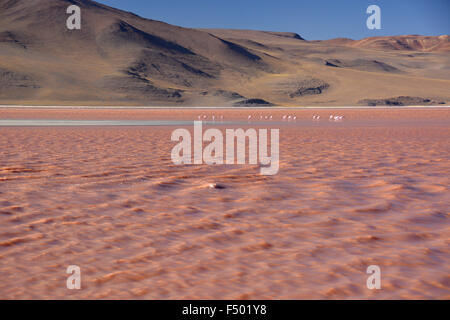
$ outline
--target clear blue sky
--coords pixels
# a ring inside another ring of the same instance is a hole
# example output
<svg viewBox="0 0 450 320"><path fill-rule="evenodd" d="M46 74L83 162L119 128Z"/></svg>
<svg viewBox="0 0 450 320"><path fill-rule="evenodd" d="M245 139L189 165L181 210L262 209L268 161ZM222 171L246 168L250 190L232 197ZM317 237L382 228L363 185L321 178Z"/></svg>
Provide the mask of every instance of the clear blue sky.
<svg viewBox="0 0 450 320"><path fill-rule="evenodd" d="M161 21L185 27L204 28L229 28L296 32L308 40L317 40L344 37L358 39L370 36L411 34L432 35L450 34L450 0L306 0L167 0L97 0L110 6L135 13L143 17ZM366 26L367 15L366 10L370 4L380 5L382 30L369 30Z"/></svg>

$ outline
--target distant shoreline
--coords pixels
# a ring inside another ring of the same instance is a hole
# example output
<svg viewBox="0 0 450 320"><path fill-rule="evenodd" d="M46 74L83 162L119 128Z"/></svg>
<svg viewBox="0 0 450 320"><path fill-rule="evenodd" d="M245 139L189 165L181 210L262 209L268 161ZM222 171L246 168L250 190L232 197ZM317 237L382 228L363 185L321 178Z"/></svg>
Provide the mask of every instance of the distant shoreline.
<svg viewBox="0 0 450 320"><path fill-rule="evenodd" d="M423 106L417 105L419 106L313 106L291 107L278 106L264 107L247 106L241 107L206 106L182 106L178 107L170 106L34 106L12 105L0 105L0 109L81 109L79 110L88 109L112 109L119 110L123 109L125 110L142 109L155 110L159 109L166 110L172 109L176 110L183 109L223 109L230 110L253 109L268 109L277 110L284 109L288 110L329 109L386 109L392 110L397 109L415 109L419 108L428 109L441 109L450 108L450 105Z"/></svg>

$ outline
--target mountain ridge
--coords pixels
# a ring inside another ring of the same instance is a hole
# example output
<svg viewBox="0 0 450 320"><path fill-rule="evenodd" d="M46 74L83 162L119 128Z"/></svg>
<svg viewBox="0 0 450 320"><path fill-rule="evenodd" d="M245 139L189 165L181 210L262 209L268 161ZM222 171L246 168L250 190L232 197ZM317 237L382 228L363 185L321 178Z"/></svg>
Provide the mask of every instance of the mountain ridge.
<svg viewBox="0 0 450 320"><path fill-rule="evenodd" d="M201 29L185 28L146 18L89 0L0 0L0 104L18 104L167 105L215 105L232 106L241 100L257 99L280 105L313 105L354 104L367 99L382 99L388 96L407 96L417 93L433 100L449 100L449 93L445 90L449 80L450 59L447 35L437 37L421 36L379 37L358 40L338 39L319 41L306 41L298 33L267 31L224 29ZM66 8L73 4L80 6L82 13L81 30L67 30L66 25ZM306 92L314 94L296 94L299 92Z"/></svg>

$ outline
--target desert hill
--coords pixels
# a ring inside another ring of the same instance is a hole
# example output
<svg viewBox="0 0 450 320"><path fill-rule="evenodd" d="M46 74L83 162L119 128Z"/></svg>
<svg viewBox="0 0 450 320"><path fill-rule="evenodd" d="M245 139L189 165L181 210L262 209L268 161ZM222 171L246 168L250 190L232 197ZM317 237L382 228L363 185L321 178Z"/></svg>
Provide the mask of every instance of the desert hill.
<svg viewBox="0 0 450 320"><path fill-rule="evenodd" d="M450 36L447 35L437 36L404 35L406 36L378 37L374 37L357 40L344 41L343 45L358 48L362 48L378 50L396 50L409 51L432 52L450 52Z"/></svg>
<svg viewBox="0 0 450 320"><path fill-rule="evenodd" d="M297 33L264 31L184 28L145 18L88 0L0 0L0 104L101 105L240 105L246 101L263 101L269 105L354 105L373 98L379 101L397 96L416 97L440 102L450 100L450 61L449 36L430 37L412 36L370 38L361 40L339 39L324 41L306 41ZM80 6L82 15L82 30L66 29L67 7L73 4Z"/></svg>

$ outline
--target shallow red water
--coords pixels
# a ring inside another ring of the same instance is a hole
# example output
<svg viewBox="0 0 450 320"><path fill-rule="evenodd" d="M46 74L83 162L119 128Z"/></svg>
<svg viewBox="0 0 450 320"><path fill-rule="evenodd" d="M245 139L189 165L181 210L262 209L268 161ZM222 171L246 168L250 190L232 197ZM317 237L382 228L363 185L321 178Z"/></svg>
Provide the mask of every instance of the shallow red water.
<svg viewBox="0 0 450 320"><path fill-rule="evenodd" d="M172 127L76 127L0 128L0 298L59 298L225 299L394 298L450 298L450 221L449 217L450 129L449 111L435 111L422 122L401 122L397 112L370 116L377 121L368 126L358 122L357 112L348 115L349 120L336 126L326 123L307 126L286 125L280 128L280 172L274 176L260 176L258 166L210 166L206 165L174 166L170 159ZM66 288L66 268L70 265L79 265L82 273L82 290L71 291ZM382 275L382 290L369 290L366 286L366 267L379 264ZM225 189L209 189L209 183L220 183Z"/></svg>

